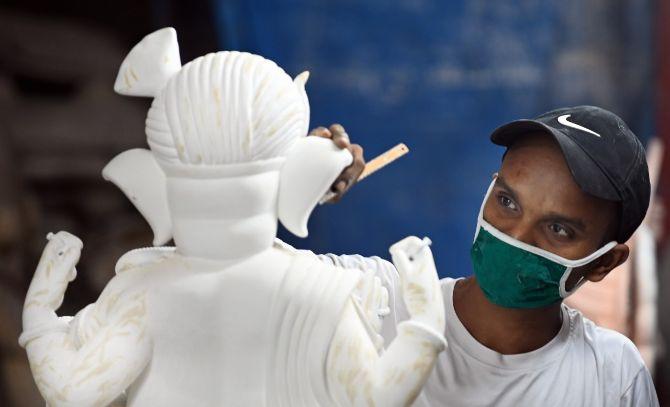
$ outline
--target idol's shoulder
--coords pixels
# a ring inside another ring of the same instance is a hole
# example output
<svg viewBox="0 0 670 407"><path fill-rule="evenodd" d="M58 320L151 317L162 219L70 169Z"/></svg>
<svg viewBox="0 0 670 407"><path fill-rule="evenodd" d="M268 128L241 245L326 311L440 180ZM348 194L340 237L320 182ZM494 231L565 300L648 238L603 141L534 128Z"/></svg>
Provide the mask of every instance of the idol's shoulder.
<svg viewBox="0 0 670 407"><path fill-rule="evenodd" d="M570 321L572 341L581 342L586 348L590 350L599 362L612 368L621 368L622 376L635 375L645 364L635 344L627 337L621 333L614 330L598 326L592 321L586 317L577 309L571 308L564 304L563 308Z"/></svg>

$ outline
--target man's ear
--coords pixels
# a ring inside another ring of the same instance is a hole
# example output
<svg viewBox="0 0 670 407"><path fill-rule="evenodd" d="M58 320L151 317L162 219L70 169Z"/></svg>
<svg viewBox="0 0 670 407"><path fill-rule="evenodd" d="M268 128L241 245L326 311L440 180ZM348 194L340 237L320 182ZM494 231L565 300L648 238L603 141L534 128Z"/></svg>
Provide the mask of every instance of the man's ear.
<svg viewBox="0 0 670 407"><path fill-rule="evenodd" d="M599 282L612 270L622 264L626 261L630 253L629 248L626 244L622 244L620 243L615 246L596 261L593 267L584 273L584 278L589 281L594 282Z"/></svg>

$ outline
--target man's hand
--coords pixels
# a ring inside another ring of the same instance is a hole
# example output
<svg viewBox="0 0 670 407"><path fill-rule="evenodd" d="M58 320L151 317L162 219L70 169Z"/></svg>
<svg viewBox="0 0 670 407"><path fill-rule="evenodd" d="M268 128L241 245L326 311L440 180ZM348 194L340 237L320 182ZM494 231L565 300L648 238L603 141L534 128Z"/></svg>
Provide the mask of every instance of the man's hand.
<svg viewBox="0 0 670 407"><path fill-rule="evenodd" d="M346 167L331 186L331 190L336 195L327 202L331 203L338 202L349 188L354 185L364 169L365 165L365 161L363 153L363 148L357 144L351 144L349 137L344 128L339 124L332 124L329 128L319 127L312 130L308 135L326 138L330 138L338 147L349 150L353 157L353 161L351 165Z"/></svg>

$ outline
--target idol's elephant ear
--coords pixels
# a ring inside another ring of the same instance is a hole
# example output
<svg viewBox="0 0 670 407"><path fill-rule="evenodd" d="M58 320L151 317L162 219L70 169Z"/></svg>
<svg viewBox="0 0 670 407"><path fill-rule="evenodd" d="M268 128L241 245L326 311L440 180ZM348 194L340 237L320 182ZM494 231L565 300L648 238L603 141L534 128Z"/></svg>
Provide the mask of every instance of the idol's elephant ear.
<svg viewBox="0 0 670 407"><path fill-rule="evenodd" d="M302 137L295 142L288 154L285 162L281 171L278 204L278 217L282 224L292 233L300 237L308 236L307 224L310 214L321 199L328 191L330 187L342 170L352 163L353 158L348 150L339 148L329 139L317 137Z"/></svg>
<svg viewBox="0 0 670 407"><path fill-rule="evenodd" d="M103 178L118 186L148 222L154 234L153 244L157 246L166 244L172 237L172 224L167 200L166 181L166 176L156 161L151 151L144 149L132 149L119 154L106 165L102 172Z"/></svg>
<svg viewBox="0 0 670 407"><path fill-rule="evenodd" d="M176 32L173 27L167 27L149 34L133 47L122 63L114 85L114 91L122 95L135 96L156 97L165 86L170 78L181 70L181 64Z"/></svg>
<svg viewBox="0 0 670 407"><path fill-rule="evenodd" d="M294 82L298 89L298 91L301 97L304 109L304 116L306 117L305 124L303 130L303 134L307 134L309 130L310 107L308 98L305 87L308 79L309 79L309 71L305 71L298 75L294 78Z"/></svg>

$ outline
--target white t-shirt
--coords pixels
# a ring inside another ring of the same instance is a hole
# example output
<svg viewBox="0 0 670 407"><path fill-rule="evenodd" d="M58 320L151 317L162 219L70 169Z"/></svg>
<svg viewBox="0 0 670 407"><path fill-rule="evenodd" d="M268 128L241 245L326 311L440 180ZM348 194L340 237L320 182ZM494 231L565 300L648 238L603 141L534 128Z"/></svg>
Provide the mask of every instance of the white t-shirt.
<svg viewBox="0 0 670 407"><path fill-rule="evenodd" d="M453 305L453 289L457 280L446 278L441 281L445 304L447 349L440 354L434 370L414 406L418 407L433 406L608 406L659 406L652 379L634 344L626 337L614 331L598 327L578 311L562 305L563 323L557 336L541 348L525 354L504 355L487 348L470 335L456 315ZM401 296L397 272L391 263L377 257L367 258L360 256L336 256L331 254L319 256L324 260L347 268L374 269L389 291L391 313L384 323L382 334L388 344L395 335L395 323L408 317Z"/></svg>

